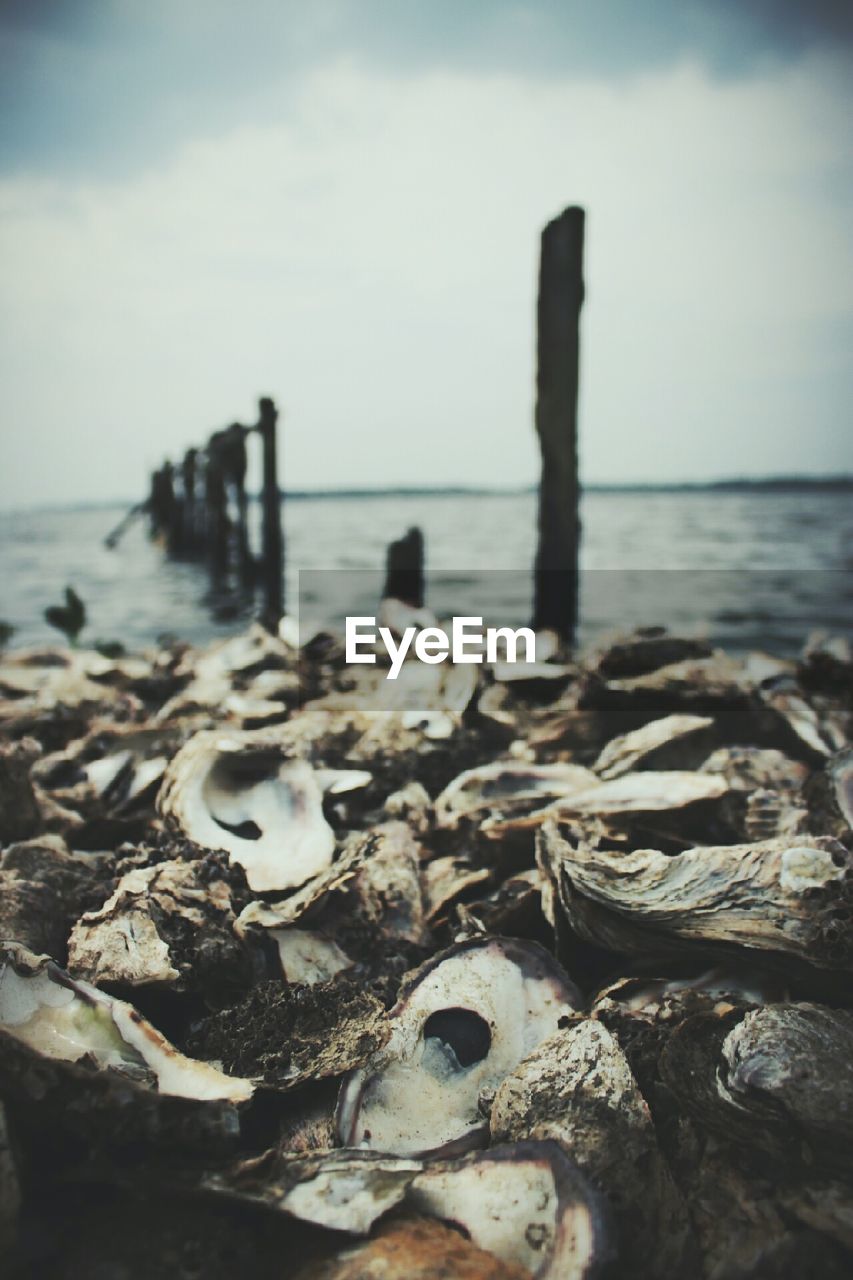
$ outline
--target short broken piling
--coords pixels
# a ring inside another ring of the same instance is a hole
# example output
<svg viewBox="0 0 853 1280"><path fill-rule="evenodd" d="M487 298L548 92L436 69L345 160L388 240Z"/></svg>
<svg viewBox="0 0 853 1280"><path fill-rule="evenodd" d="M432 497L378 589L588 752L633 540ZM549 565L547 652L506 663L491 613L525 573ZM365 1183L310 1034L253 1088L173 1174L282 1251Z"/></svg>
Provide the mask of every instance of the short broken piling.
<svg viewBox="0 0 853 1280"><path fill-rule="evenodd" d="M412 526L403 537L389 544L386 561L386 575L383 599L397 599L415 608L423 608L425 598L424 575L424 539L420 529Z"/></svg>

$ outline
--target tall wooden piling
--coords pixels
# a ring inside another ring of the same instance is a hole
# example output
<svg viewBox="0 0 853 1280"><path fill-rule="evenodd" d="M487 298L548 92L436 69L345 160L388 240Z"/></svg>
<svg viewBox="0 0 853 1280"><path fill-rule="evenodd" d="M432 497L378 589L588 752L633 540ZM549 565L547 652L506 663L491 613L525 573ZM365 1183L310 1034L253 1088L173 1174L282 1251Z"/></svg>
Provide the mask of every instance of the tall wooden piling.
<svg viewBox="0 0 853 1280"><path fill-rule="evenodd" d="M277 454L276 431L278 414L273 401L265 397L259 401L260 416L257 428L262 439L262 568L264 597L264 622L271 628L276 628L284 608L283 585L283 542L281 524L280 495L277 468Z"/></svg>
<svg viewBox="0 0 853 1280"><path fill-rule="evenodd" d="M546 226L542 233L537 316L537 388L535 421L542 457L538 526L539 538L535 563L533 628L554 630L567 644L574 641L578 610L578 555L580 538L578 466L577 461L577 404L579 373L579 318L584 296L583 270L584 210L573 205Z"/></svg>

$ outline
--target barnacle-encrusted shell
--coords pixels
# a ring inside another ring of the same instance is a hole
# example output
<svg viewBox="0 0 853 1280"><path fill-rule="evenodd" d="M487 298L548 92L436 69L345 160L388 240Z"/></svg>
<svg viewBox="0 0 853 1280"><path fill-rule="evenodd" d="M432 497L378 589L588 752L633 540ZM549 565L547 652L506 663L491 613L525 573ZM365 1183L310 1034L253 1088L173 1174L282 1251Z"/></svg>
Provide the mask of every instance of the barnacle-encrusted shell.
<svg viewBox="0 0 853 1280"><path fill-rule="evenodd" d="M233 937L230 888L221 871L202 875L199 863L169 860L147 867L134 868L122 876L114 892L100 909L81 915L69 937L69 966L75 974L94 983L113 982L135 987L149 984L186 985L191 976L185 969L185 957L174 954L173 943L179 939L183 951L196 951L203 941L209 970L214 952L222 949L234 967L239 945Z"/></svg>
<svg viewBox="0 0 853 1280"><path fill-rule="evenodd" d="M659 1150L651 1114L623 1053L613 1036L600 1022L584 1018L559 1031L538 1046L498 1088L491 1114L491 1132L498 1142L521 1138L557 1139L591 1181L606 1193L615 1211L625 1275L669 1277L683 1271L690 1241L685 1207Z"/></svg>
<svg viewBox="0 0 853 1280"><path fill-rule="evenodd" d="M685 1021L672 1035L661 1057L662 1075L671 1089L697 1117L727 1139L762 1148L776 1158L792 1164L848 1177L853 1173L853 1013L805 1002L772 1004L746 1012L739 1010L721 1015L698 1015Z"/></svg>
<svg viewBox="0 0 853 1280"><path fill-rule="evenodd" d="M0 856L0 938L14 939L35 953L46 953L63 960L69 932L87 900L94 894L104 859L100 856L72 854L61 836L49 834L9 845Z"/></svg>

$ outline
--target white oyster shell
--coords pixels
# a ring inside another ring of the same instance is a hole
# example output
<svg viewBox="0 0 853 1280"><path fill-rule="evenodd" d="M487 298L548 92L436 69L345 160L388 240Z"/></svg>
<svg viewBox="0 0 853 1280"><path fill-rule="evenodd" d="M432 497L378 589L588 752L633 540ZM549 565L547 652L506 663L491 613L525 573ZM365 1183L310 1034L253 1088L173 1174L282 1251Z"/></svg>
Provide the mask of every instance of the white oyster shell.
<svg viewBox="0 0 853 1280"><path fill-rule="evenodd" d="M255 1090L251 1081L227 1075L212 1064L185 1057L131 1006L82 981L74 981L46 956L35 956L14 944L4 950L0 964L0 1026L44 1056L74 1062L86 1057L94 1060L100 1068L124 1070L146 1068L155 1075L159 1093L206 1101L213 1100L246 1101Z"/></svg>
<svg viewBox="0 0 853 1280"><path fill-rule="evenodd" d="M391 1014L392 1030L388 1043L362 1068L352 1073L342 1087L336 1117L341 1144L402 1155L460 1151L480 1142L487 1128L480 1104L539 1042L557 1030L561 1019L579 1003L579 997L548 954L534 944L499 938L484 938L458 944L426 964L413 977Z"/></svg>
<svg viewBox="0 0 853 1280"><path fill-rule="evenodd" d="M170 762L157 802L161 815L173 821L187 838L207 849L224 849L232 860L244 868L250 888L256 891L282 890L299 886L331 865L336 838L323 813L321 784L310 764L303 760L285 758L276 741L246 733L203 731L194 735Z"/></svg>

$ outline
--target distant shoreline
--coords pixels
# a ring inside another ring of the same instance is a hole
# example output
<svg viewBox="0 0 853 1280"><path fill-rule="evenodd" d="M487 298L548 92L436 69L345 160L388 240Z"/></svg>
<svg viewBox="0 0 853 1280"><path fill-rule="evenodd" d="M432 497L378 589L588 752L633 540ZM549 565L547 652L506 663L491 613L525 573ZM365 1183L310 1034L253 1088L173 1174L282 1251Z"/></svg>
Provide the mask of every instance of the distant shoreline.
<svg viewBox="0 0 853 1280"><path fill-rule="evenodd" d="M645 493L722 492L759 491L766 492L826 491L835 492L853 492L853 474L835 477L772 477L755 479L741 478L696 482L676 482L592 483L582 484L582 493ZM512 488L461 486L397 486L378 488L370 488L303 490L283 490L282 500L303 500L318 499L451 496L456 497L507 496L536 493L536 484Z"/></svg>
<svg viewBox="0 0 853 1280"><path fill-rule="evenodd" d="M792 476L758 478L732 478L709 481L608 483L592 482L581 485L583 493L618 494L741 493L785 493L802 492L853 493L853 475L827 476ZM387 498L462 497L501 497L535 494L538 486L532 484L517 487L438 485L283 490L281 494L282 501L351 500ZM123 507L131 508L138 499L123 499L119 497L108 501L36 505L23 507L7 507L0 509L0 516L19 512L111 510ZM259 496L251 493L250 500L257 501Z"/></svg>

